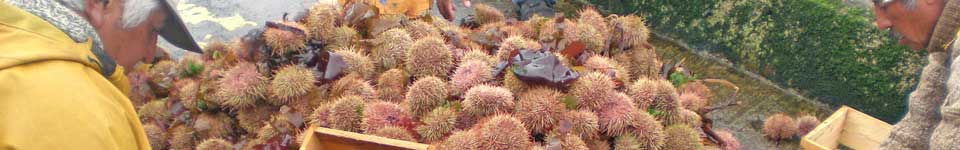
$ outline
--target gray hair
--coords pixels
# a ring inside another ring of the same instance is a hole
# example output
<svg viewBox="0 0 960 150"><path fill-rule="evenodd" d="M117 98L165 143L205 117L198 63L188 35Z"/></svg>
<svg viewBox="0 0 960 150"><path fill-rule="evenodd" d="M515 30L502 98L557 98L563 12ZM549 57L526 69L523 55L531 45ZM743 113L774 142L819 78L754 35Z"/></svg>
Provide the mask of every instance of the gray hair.
<svg viewBox="0 0 960 150"><path fill-rule="evenodd" d="M902 0L901 2L905 5L907 9L911 10L915 10L917 7L917 1L915 0Z"/></svg>
<svg viewBox="0 0 960 150"><path fill-rule="evenodd" d="M124 0L123 7L123 11L122 15L121 24L124 29L129 29L139 25L149 18L150 14L154 10L160 5L158 0ZM87 0L59 0L62 4L75 11L80 12L86 10L85 6Z"/></svg>

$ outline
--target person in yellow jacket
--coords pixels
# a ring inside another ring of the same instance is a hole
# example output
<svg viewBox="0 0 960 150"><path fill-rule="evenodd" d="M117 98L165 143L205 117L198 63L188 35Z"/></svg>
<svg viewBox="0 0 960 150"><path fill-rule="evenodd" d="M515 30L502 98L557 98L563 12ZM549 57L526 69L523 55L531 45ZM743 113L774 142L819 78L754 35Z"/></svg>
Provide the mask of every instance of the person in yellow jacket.
<svg viewBox="0 0 960 150"><path fill-rule="evenodd" d="M135 110L125 93L130 89L122 69L139 61L152 59L158 34L177 46L192 51L201 51L167 1L161 0L0 0L0 149L34 149L41 150L64 149L92 149L99 150L118 149L127 150L151 148Z"/></svg>

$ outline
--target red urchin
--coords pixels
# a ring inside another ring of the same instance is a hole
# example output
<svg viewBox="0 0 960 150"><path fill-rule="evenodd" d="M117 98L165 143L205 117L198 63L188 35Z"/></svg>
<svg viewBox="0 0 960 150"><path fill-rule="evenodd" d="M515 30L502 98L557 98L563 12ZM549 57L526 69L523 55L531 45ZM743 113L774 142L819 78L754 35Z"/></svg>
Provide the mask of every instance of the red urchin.
<svg viewBox="0 0 960 150"><path fill-rule="evenodd" d="M622 93L616 93L615 96L611 97L603 106L598 112L599 121L600 129L605 132L607 136L611 137L615 137L620 135L627 131L628 126L629 126L632 119L632 113L636 111L635 107L632 101L629 97Z"/></svg>
<svg viewBox="0 0 960 150"><path fill-rule="evenodd" d="M414 126L413 120L407 112L408 111L403 110L401 106L397 104L389 102L384 102L375 102L367 104L363 111L363 117L361 127L362 130L368 132L375 131L380 128L387 126L393 126L402 127L408 130L412 130Z"/></svg>
<svg viewBox="0 0 960 150"><path fill-rule="evenodd" d="M450 79L451 85L453 89L453 95L461 95L471 88L477 85L483 84L493 79L493 68L489 65L484 62L480 61L468 61L461 63L454 72Z"/></svg>
<svg viewBox="0 0 960 150"><path fill-rule="evenodd" d="M721 149L724 150L740 150L741 146L739 142L736 137L729 132L722 130L715 130L716 136L717 134L717 139L718 141L722 141L723 145L721 145Z"/></svg>
<svg viewBox="0 0 960 150"><path fill-rule="evenodd" d="M243 62L223 73L223 77L217 81L220 88L217 92L217 96L223 100L223 105L236 109L243 109L253 107L256 103L257 99L263 97L266 92L265 86L267 82L266 78L261 75L257 70L257 66L251 63Z"/></svg>
<svg viewBox="0 0 960 150"><path fill-rule="evenodd" d="M797 119L797 124L798 129L797 136L802 137L804 136L815 128L816 128L816 126L820 124L820 120L818 120L815 116L809 115L803 115Z"/></svg>

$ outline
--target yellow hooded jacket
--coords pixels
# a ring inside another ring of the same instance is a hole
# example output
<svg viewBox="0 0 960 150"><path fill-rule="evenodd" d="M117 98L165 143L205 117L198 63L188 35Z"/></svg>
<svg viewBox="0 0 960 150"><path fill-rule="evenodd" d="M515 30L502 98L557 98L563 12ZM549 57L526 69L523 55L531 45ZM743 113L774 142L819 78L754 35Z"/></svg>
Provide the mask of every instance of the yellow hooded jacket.
<svg viewBox="0 0 960 150"><path fill-rule="evenodd" d="M130 89L121 67L117 67L116 71L108 78L100 73L99 61L90 50L92 46L91 40L77 44L62 31L39 17L4 2L0 0L0 149L32 149L41 150L64 149L94 149L98 150L119 149L125 150L142 149L151 149L148 140L132 104L124 94Z"/></svg>

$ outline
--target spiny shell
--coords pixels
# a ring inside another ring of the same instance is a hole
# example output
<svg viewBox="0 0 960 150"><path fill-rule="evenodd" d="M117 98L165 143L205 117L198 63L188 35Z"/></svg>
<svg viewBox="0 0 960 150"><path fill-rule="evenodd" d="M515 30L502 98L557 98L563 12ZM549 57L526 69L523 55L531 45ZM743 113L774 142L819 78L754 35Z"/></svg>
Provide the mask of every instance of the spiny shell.
<svg viewBox="0 0 960 150"><path fill-rule="evenodd" d="M407 71L415 78L419 78L427 76L447 77L447 75L453 66L453 57L449 47L443 42L443 40L437 37L428 37L418 40L406 51L406 62L405 66Z"/></svg>
<svg viewBox="0 0 960 150"><path fill-rule="evenodd" d="M474 86L486 83L494 78L492 73L494 69L484 62L478 61L467 61L458 66L451 77L451 84L453 89L453 95L461 95Z"/></svg>
<svg viewBox="0 0 960 150"><path fill-rule="evenodd" d="M403 101L406 93L406 87L410 80L409 76L404 70L400 69L391 69L381 74L377 81L378 85L376 87L377 92L379 92L380 99L385 101L394 102L398 103Z"/></svg>
<svg viewBox="0 0 960 150"><path fill-rule="evenodd" d="M266 28L263 34L263 38L266 45L272 48L272 55L276 56L280 56L292 52L297 52L302 51L306 47L306 43L308 39L310 34L308 30L302 24L295 22L287 22L285 21L280 23L297 29L299 29L306 34L299 34L294 32L281 29L273 28Z"/></svg>
<svg viewBox="0 0 960 150"><path fill-rule="evenodd" d="M407 92L405 102L408 106L410 111L413 116L421 116L426 113L443 104L448 96L448 92L446 86L447 85L444 81L437 77L427 76L416 81L411 85Z"/></svg>
<svg viewBox="0 0 960 150"><path fill-rule="evenodd" d="M570 93L578 99L579 104L580 108L592 110L599 110L604 103L614 94L615 90L614 91L615 85L608 75L595 72L591 72L586 74L582 76L572 85L572 89Z"/></svg>
<svg viewBox="0 0 960 150"><path fill-rule="evenodd" d="M386 126L375 130L371 132L369 132L369 134L393 139L409 141L413 141L415 142L416 140L413 135L410 134L408 130L402 127L394 126Z"/></svg>
<svg viewBox="0 0 960 150"><path fill-rule="evenodd" d="M394 126L401 127L412 130L414 125L414 121L407 112L408 111L403 110L401 106L397 104L389 102L374 102L365 105L363 112L363 118L362 120L361 129L367 132L375 131L386 126Z"/></svg>
<svg viewBox="0 0 960 150"><path fill-rule="evenodd" d="M220 88L217 92L218 97L224 100L222 104L237 109L242 109L252 107L256 104L256 100L264 96L266 91L264 87L267 82L266 78L261 75L257 70L257 66L251 63L241 63L236 66L226 71L223 76L218 82Z"/></svg>
<svg viewBox="0 0 960 150"><path fill-rule="evenodd" d="M480 144L478 148L482 149L514 150L521 150L529 148L533 145L530 141L529 132L524 127L523 123L511 116L507 115L498 115L490 117L488 121L479 126L479 129L474 129L479 132L478 140Z"/></svg>
<svg viewBox="0 0 960 150"><path fill-rule="evenodd" d="M560 102L564 95L558 91L552 89L540 87L529 90L519 96L519 103L517 104L515 116L523 122L527 129L534 133L545 133L557 125L558 122L560 121L564 111L564 107Z"/></svg>
<svg viewBox="0 0 960 150"><path fill-rule="evenodd" d="M437 142L441 141L447 135L451 133L454 129L456 124L457 114L452 108L446 107L438 107L422 118L423 124L419 126L415 129L419 134L424 142L430 143Z"/></svg>
<svg viewBox="0 0 960 150"><path fill-rule="evenodd" d="M394 68L399 68L406 58L406 51L414 41L410 36L406 29L396 28L385 31L378 36L376 43L371 55L374 56L373 58L378 70L388 70Z"/></svg>
<svg viewBox="0 0 960 150"><path fill-rule="evenodd" d="M270 84L271 99L266 100L277 105L287 104L295 100L302 100L300 98L308 94L314 87L316 80L314 73L310 69L297 65L290 65L282 68L276 72L273 79Z"/></svg>

